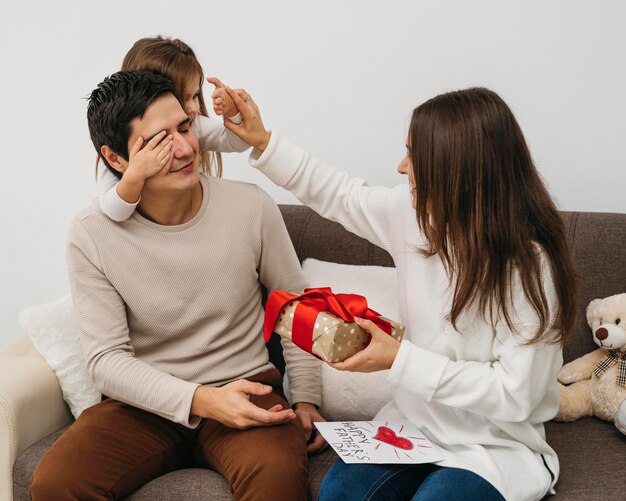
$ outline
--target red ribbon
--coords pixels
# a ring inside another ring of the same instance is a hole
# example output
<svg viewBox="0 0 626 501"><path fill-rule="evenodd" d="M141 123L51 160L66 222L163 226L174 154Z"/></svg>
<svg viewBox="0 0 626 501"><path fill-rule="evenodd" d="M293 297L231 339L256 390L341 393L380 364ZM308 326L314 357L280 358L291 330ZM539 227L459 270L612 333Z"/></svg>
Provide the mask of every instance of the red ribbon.
<svg viewBox="0 0 626 501"><path fill-rule="evenodd" d="M393 328L392 323L380 318L380 314L368 307L366 298L360 295L352 294L334 294L331 288L311 288L305 289L303 294L296 295L283 291L277 290L271 293L266 303L264 325L264 335L265 343L269 340L278 317L285 304L294 301L299 301L295 311L292 326L292 341L298 346L311 354L313 341L312 335L316 319L320 312L326 311L340 318L345 322L354 322L354 317L364 318L372 321L385 332L390 335Z"/></svg>

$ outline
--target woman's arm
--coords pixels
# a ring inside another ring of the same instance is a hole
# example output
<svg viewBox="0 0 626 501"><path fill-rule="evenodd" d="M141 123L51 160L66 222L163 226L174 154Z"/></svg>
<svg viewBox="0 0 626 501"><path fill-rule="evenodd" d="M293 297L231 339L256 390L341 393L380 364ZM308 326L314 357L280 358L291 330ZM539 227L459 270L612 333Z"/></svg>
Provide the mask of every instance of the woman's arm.
<svg viewBox="0 0 626 501"><path fill-rule="evenodd" d="M244 120L240 125L225 122L225 126L255 148L250 157L250 164L262 172L278 185L290 191L303 203L309 206L323 216L338 222L351 231L390 251L392 247L393 231L400 239L404 229L403 222L398 220L398 215L406 214L411 205L408 187L399 186L394 188L368 186L364 180L359 178L351 179L347 175L313 157L304 150L283 139L276 132L270 133L265 130L257 107L252 100L243 101L237 92L227 89Z"/></svg>
<svg viewBox="0 0 626 501"><path fill-rule="evenodd" d="M493 344L493 361L480 361L454 360L421 348L407 341L401 343L400 349L388 375L388 379L393 385L420 396L426 400L485 416L495 420L518 422L527 420L535 411L542 401L552 394L555 406L542 420L552 419L558 409L556 378L562 362L562 352L559 344L545 344L521 345L506 326L497 331ZM517 327L530 334L538 324Z"/></svg>
<svg viewBox="0 0 626 501"><path fill-rule="evenodd" d="M400 186L393 188L368 186L364 180L359 178L350 179L348 175L313 157L304 150L281 138L279 134L273 133L266 149L262 153L255 149L251 154L250 163L274 182L293 193L302 203L309 206L321 215L342 224L348 230L391 252L392 248L393 232L396 229L404 230L403 222L394 219L393 214L403 214L410 205L408 188ZM406 207L401 207L404 202Z"/></svg>
<svg viewBox="0 0 626 501"><path fill-rule="evenodd" d="M372 334L372 342L366 349L334 367L343 370L364 371L390 368L387 378L393 385L424 399L501 421L517 422L527 420L531 415L540 421L546 421L554 417L558 409L557 375L563 360L560 343L542 342L528 344L528 340L533 338L539 326L539 319L520 287L514 286L511 300L512 328L502 320L497 325L494 333L488 323L476 315L473 322L463 327L461 333L451 330L447 332L419 332L416 339L424 339L426 346L432 336L455 336L465 346L456 359L429 350L405 339L399 344L370 323L363 327ZM547 297L551 312L556 311L556 295L550 275L544 270Z"/></svg>

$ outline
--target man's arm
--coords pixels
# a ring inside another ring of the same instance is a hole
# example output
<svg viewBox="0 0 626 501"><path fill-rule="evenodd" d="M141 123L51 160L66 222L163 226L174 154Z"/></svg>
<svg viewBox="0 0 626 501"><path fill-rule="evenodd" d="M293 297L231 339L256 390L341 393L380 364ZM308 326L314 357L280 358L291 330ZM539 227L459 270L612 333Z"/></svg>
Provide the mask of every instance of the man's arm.
<svg viewBox="0 0 626 501"><path fill-rule="evenodd" d="M279 210L274 201L262 190L258 189L261 208L262 251L259 266L259 278L269 293L275 290L283 290L297 294L301 294L307 284L292 243ZM290 342L285 342L283 346L293 403L306 402L319 406L321 402L320 366L319 361Z"/></svg>
<svg viewBox="0 0 626 501"><path fill-rule="evenodd" d="M270 293L275 290L283 290L297 294L301 293L307 284L294 248L279 210L275 203L266 193L259 189L261 212L262 252L259 267L260 279ZM321 363L316 358L302 350L290 341L282 339L283 352L286 364L286 371L288 376L292 401L305 429L305 437L308 441L314 431L313 422L324 420L317 410L321 403ZM325 442L319 433L308 447L310 453L324 448Z"/></svg>
<svg viewBox="0 0 626 501"><path fill-rule="evenodd" d="M68 237L67 260L73 303L77 316L87 368L94 383L102 393L109 397L149 411L175 422L191 427L198 425L199 418L190 418L191 401L198 385L171 376L136 358L130 339L126 313L125 303L102 270L97 246L79 219L75 219L71 224Z"/></svg>

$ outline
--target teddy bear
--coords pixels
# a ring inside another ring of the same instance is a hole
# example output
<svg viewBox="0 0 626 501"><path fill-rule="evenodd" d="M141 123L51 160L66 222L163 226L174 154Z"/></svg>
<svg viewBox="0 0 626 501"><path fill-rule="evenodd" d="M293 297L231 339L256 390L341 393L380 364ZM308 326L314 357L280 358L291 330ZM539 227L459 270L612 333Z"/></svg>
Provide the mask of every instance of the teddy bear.
<svg viewBox="0 0 626 501"><path fill-rule="evenodd" d="M592 330L593 339L599 348L563 366L558 375L560 403L560 408L556 420L561 421L572 421L585 416L594 415L604 420L614 422L619 431L626 435L626 292L601 299L595 299L588 305L586 313L587 321Z"/></svg>

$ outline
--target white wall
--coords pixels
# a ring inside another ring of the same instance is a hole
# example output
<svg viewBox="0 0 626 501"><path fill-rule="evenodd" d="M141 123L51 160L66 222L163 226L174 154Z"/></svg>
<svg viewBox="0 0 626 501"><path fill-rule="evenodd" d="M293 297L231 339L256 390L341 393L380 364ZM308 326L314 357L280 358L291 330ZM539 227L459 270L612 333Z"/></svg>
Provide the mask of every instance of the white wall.
<svg viewBox="0 0 626 501"><path fill-rule="evenodd" d="M195 49L207 75L217 75L230 84L247 88L263 109L266 124L325 159L373 182L391 185L401 181L394 168L403 154L408 118L413 107L435 94L472 85L488 86L500 93L513 109L524 130L538 166L562 209L626 212L626 29L626 2L618 0L428 1L258 1L182 2L147 0L92 2L84 0L46 2L4 0L0 5L0 45L2 52L0 87L0 151L2 158L0 277L0 345L21 335L16 316L23 307L48 301L68 292L63 246L69 219L94 195L94 153L87 133L84 96L105 76L117 70L127 49L140 37L160 34L182 38ZM258 182L280 202L293 202L291 196L274 187L248 167L244 156L225 158L226 176Z"/></svg>

